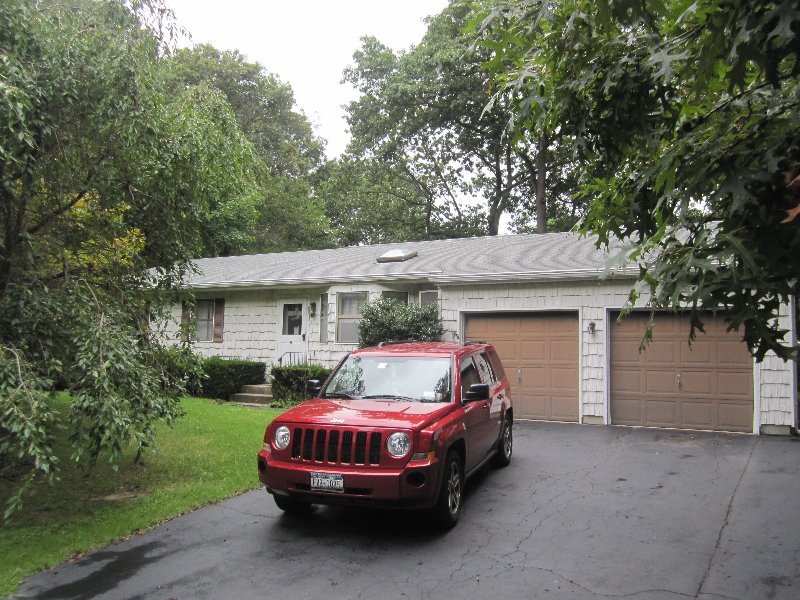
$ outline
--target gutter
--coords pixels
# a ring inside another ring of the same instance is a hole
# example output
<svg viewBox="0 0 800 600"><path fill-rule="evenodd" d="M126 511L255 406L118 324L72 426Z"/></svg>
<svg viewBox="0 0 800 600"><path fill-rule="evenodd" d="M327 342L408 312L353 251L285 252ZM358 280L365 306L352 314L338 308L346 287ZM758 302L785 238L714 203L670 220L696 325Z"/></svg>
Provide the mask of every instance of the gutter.
<svg viewBox="0 0 800 600"><path fill-rule="evenodd" d="M404 273L363 274L348 276L270 279L231 281L214 281L199 283L186 283L188 288L198 290L211 290L226 289L249 290L267 289L281 287L317 287L322 285L341 284L391 282L398 281L447 285L466 283L481 284L548 281L589 280L602 280L616 278L635 279L638 275L638 270L624 269L613 271L602 269L579 269L551 271L529 272L476 273L444 274L440 271Z"/></svg>

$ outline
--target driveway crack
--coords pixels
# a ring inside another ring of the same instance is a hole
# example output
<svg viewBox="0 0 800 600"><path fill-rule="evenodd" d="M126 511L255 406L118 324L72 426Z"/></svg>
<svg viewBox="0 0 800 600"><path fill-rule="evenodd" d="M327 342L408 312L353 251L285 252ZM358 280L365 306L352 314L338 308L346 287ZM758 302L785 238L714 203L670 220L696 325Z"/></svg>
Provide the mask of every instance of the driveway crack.
<svg viewBox="0 0 800 600"><path fill-rule="evenodd" d="M701 579L694 597L698 599L701 594L704 594L703 589L710 574L713 563L719 551L723 535L729 524L737 494L744 477L747 472L757 445L760 441L756 438L750 449L747 460L731 495L724 520L720 528L714 548L709 558L708 563ZM712 596L717 594L708 594Z"/></svg>

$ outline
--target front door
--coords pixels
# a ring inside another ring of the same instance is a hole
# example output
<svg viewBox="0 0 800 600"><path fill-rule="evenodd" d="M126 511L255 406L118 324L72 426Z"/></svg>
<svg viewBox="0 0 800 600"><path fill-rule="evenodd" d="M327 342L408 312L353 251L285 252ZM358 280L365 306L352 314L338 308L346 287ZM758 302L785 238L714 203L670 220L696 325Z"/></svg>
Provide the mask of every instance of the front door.
<svg viewBox="0 0 800 600"><path fill-rule="evenodd" d="M301 300L281 300L278 304L278 314L277 351L276 362L282 365L306 363L306 358L307 304Z"/></svg>

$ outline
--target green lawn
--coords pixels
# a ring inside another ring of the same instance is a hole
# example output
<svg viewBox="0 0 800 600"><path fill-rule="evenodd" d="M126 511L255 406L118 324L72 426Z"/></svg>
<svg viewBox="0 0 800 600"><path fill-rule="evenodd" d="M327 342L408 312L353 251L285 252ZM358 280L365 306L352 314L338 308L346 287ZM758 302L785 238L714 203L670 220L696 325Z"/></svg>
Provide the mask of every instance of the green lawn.
<svg viewBox="0 0 800 600"><path fill-rule="evenodd" d="M133 451L128 455L116 471L102 461L89 476L70 464L64 440L61 479L54 487L42 482L10 524L0 527L0 597L13 593L25 577L38 570L56 565L71 557L150 527L192 509L217 501L258 486L256 456L261 447L265 425L281 411L271 409L249 408L217 403L206 399L188 398L181 402L186 414L170 429L162 426L157 432L157 452L145 454L144 465L133 465ZM7 483L0 481L0 507L10 493Z"/></svg>

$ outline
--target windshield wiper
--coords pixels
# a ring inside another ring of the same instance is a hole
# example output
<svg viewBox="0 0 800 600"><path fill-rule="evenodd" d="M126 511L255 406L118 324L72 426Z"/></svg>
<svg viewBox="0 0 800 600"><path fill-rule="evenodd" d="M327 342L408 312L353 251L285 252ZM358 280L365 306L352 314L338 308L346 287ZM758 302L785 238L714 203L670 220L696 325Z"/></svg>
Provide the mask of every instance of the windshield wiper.
<svg viewBox="0 0 800 600"><path fill-rule="evenodd" d="M354 399L353 397L347 394L343 393L325 393L320 396L323 398L349 399Z"/></svg>
<svg viewBox="0 0 800 600"><path fill-rule="evenodd" d="M375 394L371 395L363 396L362 399L388 399L397 400L416 401L416 399L407 396L387 394Z"/></svg>

